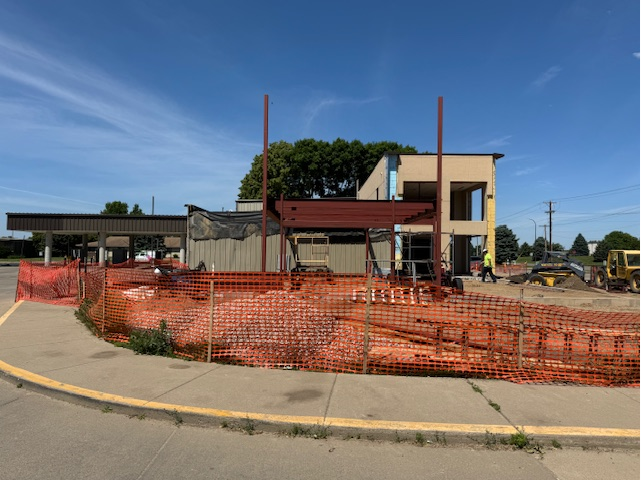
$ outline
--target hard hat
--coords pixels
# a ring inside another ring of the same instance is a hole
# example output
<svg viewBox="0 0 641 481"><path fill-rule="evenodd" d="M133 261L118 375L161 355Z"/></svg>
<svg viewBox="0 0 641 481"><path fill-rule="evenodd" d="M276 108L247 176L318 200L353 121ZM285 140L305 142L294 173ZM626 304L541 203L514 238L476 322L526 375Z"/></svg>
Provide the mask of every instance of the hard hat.
<svg viewBox="0 0 641 481"><path fill-rule="evenodd" d="M488 249L483 249L482 252L488 252Z"/></svg>

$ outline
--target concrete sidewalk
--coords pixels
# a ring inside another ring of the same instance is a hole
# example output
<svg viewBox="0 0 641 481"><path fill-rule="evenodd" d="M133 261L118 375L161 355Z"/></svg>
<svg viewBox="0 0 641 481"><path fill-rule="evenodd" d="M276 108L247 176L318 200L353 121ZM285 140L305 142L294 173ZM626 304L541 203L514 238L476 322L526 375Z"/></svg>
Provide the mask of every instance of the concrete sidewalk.
<svg viewBox="0 0 641 481"><path fill-rule="evenodd" d="M124 413L191 423L287 432L293 429L314 429L323 434L397 440L415 440L418 434L432 443L478 443L486 445L508 441L513 434L524 433L532 443L606 447L639 447L640 399L638 388L611 388L559 385L521 385L503 381L474 379L385 376L323 373L265 369L184 361L177 359L137 355L130 350L116 347L95 337L75 319L73 308L26 302L13 305L0 319L0 375L8 381L69 401Z"/></svg>

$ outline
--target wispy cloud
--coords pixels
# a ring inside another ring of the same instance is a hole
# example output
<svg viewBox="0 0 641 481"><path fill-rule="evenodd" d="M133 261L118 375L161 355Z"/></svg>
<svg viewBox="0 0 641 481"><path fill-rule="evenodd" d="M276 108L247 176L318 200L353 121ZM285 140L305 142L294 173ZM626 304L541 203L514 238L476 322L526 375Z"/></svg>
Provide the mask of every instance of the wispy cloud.
<svg viewBox="0 0 641 481"><path fill-rule="evenodd" d="M558 66L552 66L544 72L536 79L532 82L532 86L537 89L541 89L545 87L548 83L558 76L562 69Z"/></svg>
<svg viewBox="0 0 641 481"><path fill-rule="evenodd" d="M520 176L529 175L534 173L538 171L543 167L541 166L532 166L534 167L529 167L515 171L513 175L516 176Z"/></svg>
<svg viewBox="0 0 641 481"><path fill-rule="evenodd" d="M8 165L28 166L35 175L63 174L53 178L42 195L49 195L62 201L72 185L84 184L95 200L94 205L104 205L104 200L96 198L107 177L120 178L119 183L109 185L112 193L106 200L112 200L130 184L137 185L137 194L146 196L155 178L180 172L181 180L199 182L206 177L225 186L222 194L227 201L235 199L240 179L247 172L253 156L261 147L223 128L206 124L184 112L169 99L113 77L88 63L79 61L61 52L52 52L0 33L0 85L3 93L0 97L0 152ZM23 179L24 191L13 194L33 197L40 190L29 185L30 179ZM176 203L181 206L192 200L174 193ZM4 171L8 178L20 174ZM133 204L139 200L119 199Z"/></svg>
<svg viewBox="0 0 641 481"><path fill-rule="evenodd" d="M362 99L342 98L331 95L327 95L320 98L311 99L307 104L304 110L304 118L305 132L309 131L314 121L324 112L337 107L346 105L357 106L364 105L380 101L384 97L375 97Z"/></svg>
<svg viewBox="0 0 641 481"><path fill-rule="evenodd" d="M497 138L493 139L485 143L483 147L489 148L500 147L505 146L510 144L509 139L513 136L509 135L507 135Z"/></svg>
<svg viewBox="0 0 641 481"><path fill-rule="evenodd" d="M641 58L640 53L641 52L634 52L633 55L635 57L638 59Z"/></svg>

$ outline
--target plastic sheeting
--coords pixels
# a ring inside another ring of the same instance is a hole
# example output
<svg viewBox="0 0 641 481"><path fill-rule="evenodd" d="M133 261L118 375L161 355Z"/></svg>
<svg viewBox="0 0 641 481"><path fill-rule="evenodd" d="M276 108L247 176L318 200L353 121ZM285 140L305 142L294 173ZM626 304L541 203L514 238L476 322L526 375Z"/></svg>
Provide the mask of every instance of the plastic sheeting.
<svg viewBox="0 0 641 481"><path fill-rule="evenodd" d="M262 212L212 212L197 208L192 206L188 216L189 238L196 241L203 240L214 240L226 238L241 240L253 235L260 235L262 231ZM278 223L269 218L267 220L267 235L274 235L280 233L280 228Z"/></svg>

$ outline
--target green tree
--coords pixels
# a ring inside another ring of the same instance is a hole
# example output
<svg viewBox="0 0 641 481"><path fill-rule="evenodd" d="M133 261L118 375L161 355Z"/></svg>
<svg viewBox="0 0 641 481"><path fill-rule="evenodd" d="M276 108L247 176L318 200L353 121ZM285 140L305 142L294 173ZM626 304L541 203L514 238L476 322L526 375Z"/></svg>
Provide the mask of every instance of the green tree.
<svg viewBox="0 0 641 481"><path fill-rule="evenodd" d="M52 239L52 257L71 256L73 253L73 249L82 242L82 235L71 235L53 234ZM44 233L34 232L32 235L33 244L35 249L40 252L44 252L45 248L45 242L46 238Z"/></svg>
<svg viewBox="0 0 641 481"><path fill-rule="evenodd" d="M505 225L500 225L495 228L496 253L495 254L496 258L495 263L503 263L517 259L519 250L518 239L512 231Z"/></svg>
<svg viewBox="0 0 641 481"><path fill-rule="evenodd" d="M600 262L607 259L607 254L609 250L617 249L630 250L640 250L640 239L629 234L619 231L612 231L604 237L604 239L598 242L592 259L596 262Z"/></svg>
<svg viewBox="0 0 641 481"><path fill-rule="evenodd" d="M124 215L128 214L128 204L120 201L114 201L112 202L108 202L105 204L105 208L100 214Z"/></svg>
<svg viewBox="0 0 641 481"><path fill-rule="evenodd" d="M571 250L574 255L581 256L585 256L589 255L589 249L588 244L585 238L584 238L580 232L575 239L572 245Z"/></svg>
<svg viewBox="0 0 641 481"><path fill-rule="evenodd" d="M134 205L130 212L129 211L129 215L145 215L144 213L138 204L134 204Z"/></svg>
<svg viewBox="0 0 641 481"><path fill-rule="evenodd" d="M160 235L140 235L135 237L134 244L134 248L136 252L140 252L153 251L161 253L161 257L165 256L167 249L164 243L164 237Z"/></svg>
<svg viewBox="0 0 641 481"><path fill-rule="evenodd" d="M392 142L380 142L364 144L357 140L351 142L338 138L332 143L310 139L303 139L291 144L283 140L270 144L268 151L268 198L278 198L282 194L288 198L336 197L355 196L357 182L362 184L367 178L385 152L417 153L416 148ZM239 191L239 199L262 199L262 170L263 154L254 157L250 170L242 180Z"/></svg>
<svg viewBox="0 0 641 481"><path fill-rule="evenodd" d="M523 256L531 256L532 254L533 248L526 242L525 242L521 245L520 250L520 255Z"/></svg>
<svg viewBox="0 0 641 481"><path fill-rule="evenodd" d="M532 261L537 261L541 260L546 249L546 240L542 237L538 237L535 242L532 249L533 253Z"/></svg>

